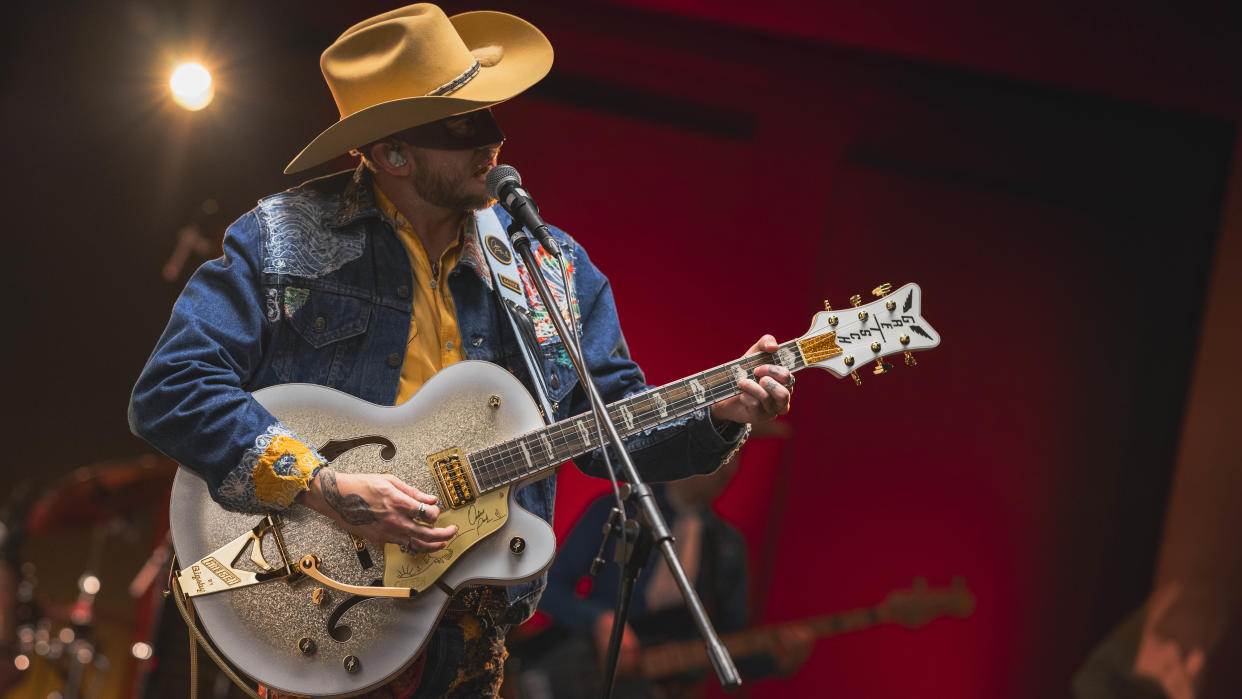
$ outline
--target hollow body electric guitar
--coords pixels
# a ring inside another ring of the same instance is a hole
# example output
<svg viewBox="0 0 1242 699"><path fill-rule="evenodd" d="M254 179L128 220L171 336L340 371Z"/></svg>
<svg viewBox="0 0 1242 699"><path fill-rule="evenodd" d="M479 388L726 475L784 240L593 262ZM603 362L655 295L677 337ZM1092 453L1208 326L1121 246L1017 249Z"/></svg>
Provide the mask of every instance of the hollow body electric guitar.
<svg viewBox="0 0 1242 699"><path fill-rule="evenodd" d="M536 577L552 563L556 540L549 524L518 505L513 497L518 486L551 475L566 461L599 448L594 417L586 413L546 426L533 399L512 375L494 364L463 360L437 373L409 400L397 406L378 406L330 388L307 384L278 385L254 392L255 399L332 463L334 470L352 473L391 473L420 490L439 496L442 512L436 526L458 525L458 532L445 549L429 554L407 555L391 545L379 546L353 538L328 519L299 505L262 517L226 511L211 500L204 480L183 467L174 481L170 510L171 533L181 570L176 579L215 646L241 670L265 686L304 696L350 696L380 685L407 666L423 648L455 591L472 584L508 585ZM913 283L891 290L887 284L875 290L881 299L837 313L818 312L807 335L782 344L777 352L755 354L608 405L622 438L681 417L739 393L737 382L762 364L779 364L794 372L813 365L860 381L855 370L874 360L877 374L887 370L884 356L905 353L907 364L915 363L911 351L937 347L940 337L921 316L921 289Z"/></svg>

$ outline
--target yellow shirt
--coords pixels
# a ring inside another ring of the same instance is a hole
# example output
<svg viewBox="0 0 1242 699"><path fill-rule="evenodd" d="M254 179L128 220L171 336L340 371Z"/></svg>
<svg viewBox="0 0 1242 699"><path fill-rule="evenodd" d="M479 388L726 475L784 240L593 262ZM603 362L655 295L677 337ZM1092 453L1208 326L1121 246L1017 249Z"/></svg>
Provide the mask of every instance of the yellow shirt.
<svg viewBox="0 0 1242 699"><path fill-rule="evenodd" d="M441 254L435 274L421 240L412 227L380 189L373 187L376 202L392 223L409 256L413 272L414 287L412 291L413 309L406 353L399 380L398 404L410 398L426 380L445 366L465 359L453 300L447 284L448 273L457 265L461 248L461 235Z"/></svg>

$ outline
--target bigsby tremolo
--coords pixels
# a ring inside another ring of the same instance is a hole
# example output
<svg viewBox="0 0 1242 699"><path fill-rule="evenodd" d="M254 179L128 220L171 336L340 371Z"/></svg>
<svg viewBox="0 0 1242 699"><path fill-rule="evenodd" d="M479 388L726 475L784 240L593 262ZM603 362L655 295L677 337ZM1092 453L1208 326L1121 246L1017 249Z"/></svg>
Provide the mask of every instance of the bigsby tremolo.
<svg viewBox="0 0 1242 699"><path fill-rule="evenodd" d="M199 560L183 568L178 577L181 588L186 596L191 597L234 589L282 578L293 578L301 573L290 561L280 531L281 518L279 514L274 513L266 516L257 526ZM282 560L280 566L271 566L262 554L262 539L269 533L273 536ZM258 573L233 567L237 560L247 546L253 544L249 559L262 570Z"/></svg>

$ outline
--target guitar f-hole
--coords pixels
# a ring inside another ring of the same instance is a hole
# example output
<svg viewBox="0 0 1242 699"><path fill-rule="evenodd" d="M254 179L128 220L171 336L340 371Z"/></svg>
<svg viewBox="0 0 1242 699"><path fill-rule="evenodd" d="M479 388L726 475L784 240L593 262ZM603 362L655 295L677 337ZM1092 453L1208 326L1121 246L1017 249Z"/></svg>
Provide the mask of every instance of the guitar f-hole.
<svg viewBox="0 0 1242 699"><path fill-rule="evenodd" d="M330 615L327 621L327 631L330 637L339 642L347 642L352 636L352 630L350 626L340 623L341 617L351 608L361 602L377 598L352 595L339 603ZM369 585L373 587L382 586L382 579L376 579Z"/></svg>
<svg viewBox="0 0 1242 699"><path fill-rule="evenodd" d="M396 448L392 441L385 437L378 435L371 435L344 440L330 440L316 450L330 463L346 452L359 447L373 444L383 446L379 454L384 461L390 461L395 457Z"/></svg>

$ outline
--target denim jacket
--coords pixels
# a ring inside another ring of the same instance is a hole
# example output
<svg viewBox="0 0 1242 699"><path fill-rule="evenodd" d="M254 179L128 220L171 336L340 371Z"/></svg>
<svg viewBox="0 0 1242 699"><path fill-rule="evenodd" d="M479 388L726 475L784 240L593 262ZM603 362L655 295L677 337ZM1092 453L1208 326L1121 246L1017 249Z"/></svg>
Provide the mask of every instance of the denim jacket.
<svg viewBox="0 0 1242 699"><path fill-rule="evenodd" d="M325 461L254 400L249 392L278 383L309 382L336 388L376 404L393 405L408 338L414 285L409 257L389 222L375 205L369 171L361 169L320 178L265 199L228 228L223 256L197 269L174 306L171 318L134 387L128 415L133 432L204 478L214 499L226 508L255 513L287 507ZM564 251L577 299L576 317L589 367L607 403L647 388L641 370L629 357L608 282L573 238L554 227L553 233ZM503 317L473 224L463 230L463 253L448 279L467 358L494 362L512 371L530 391L532 382L508 321ZM626 440L644 477L658 481L713 471L741 442L741 429L728 440L715 430L703 410ZM529 272L520 265L542 357L542 368L557 420L590 410L575 372L529 280ZM515 497L523 507L552 522L556 478L547 478L519 489ZM532 614L547 578L510 587L507 623L517 623ZM599 451L576 459L579 468L592 476L607 476ZM557 295L564 294L559 275L545 274ZM511 222L507 212L495 207L503 226Z"/></svg>

